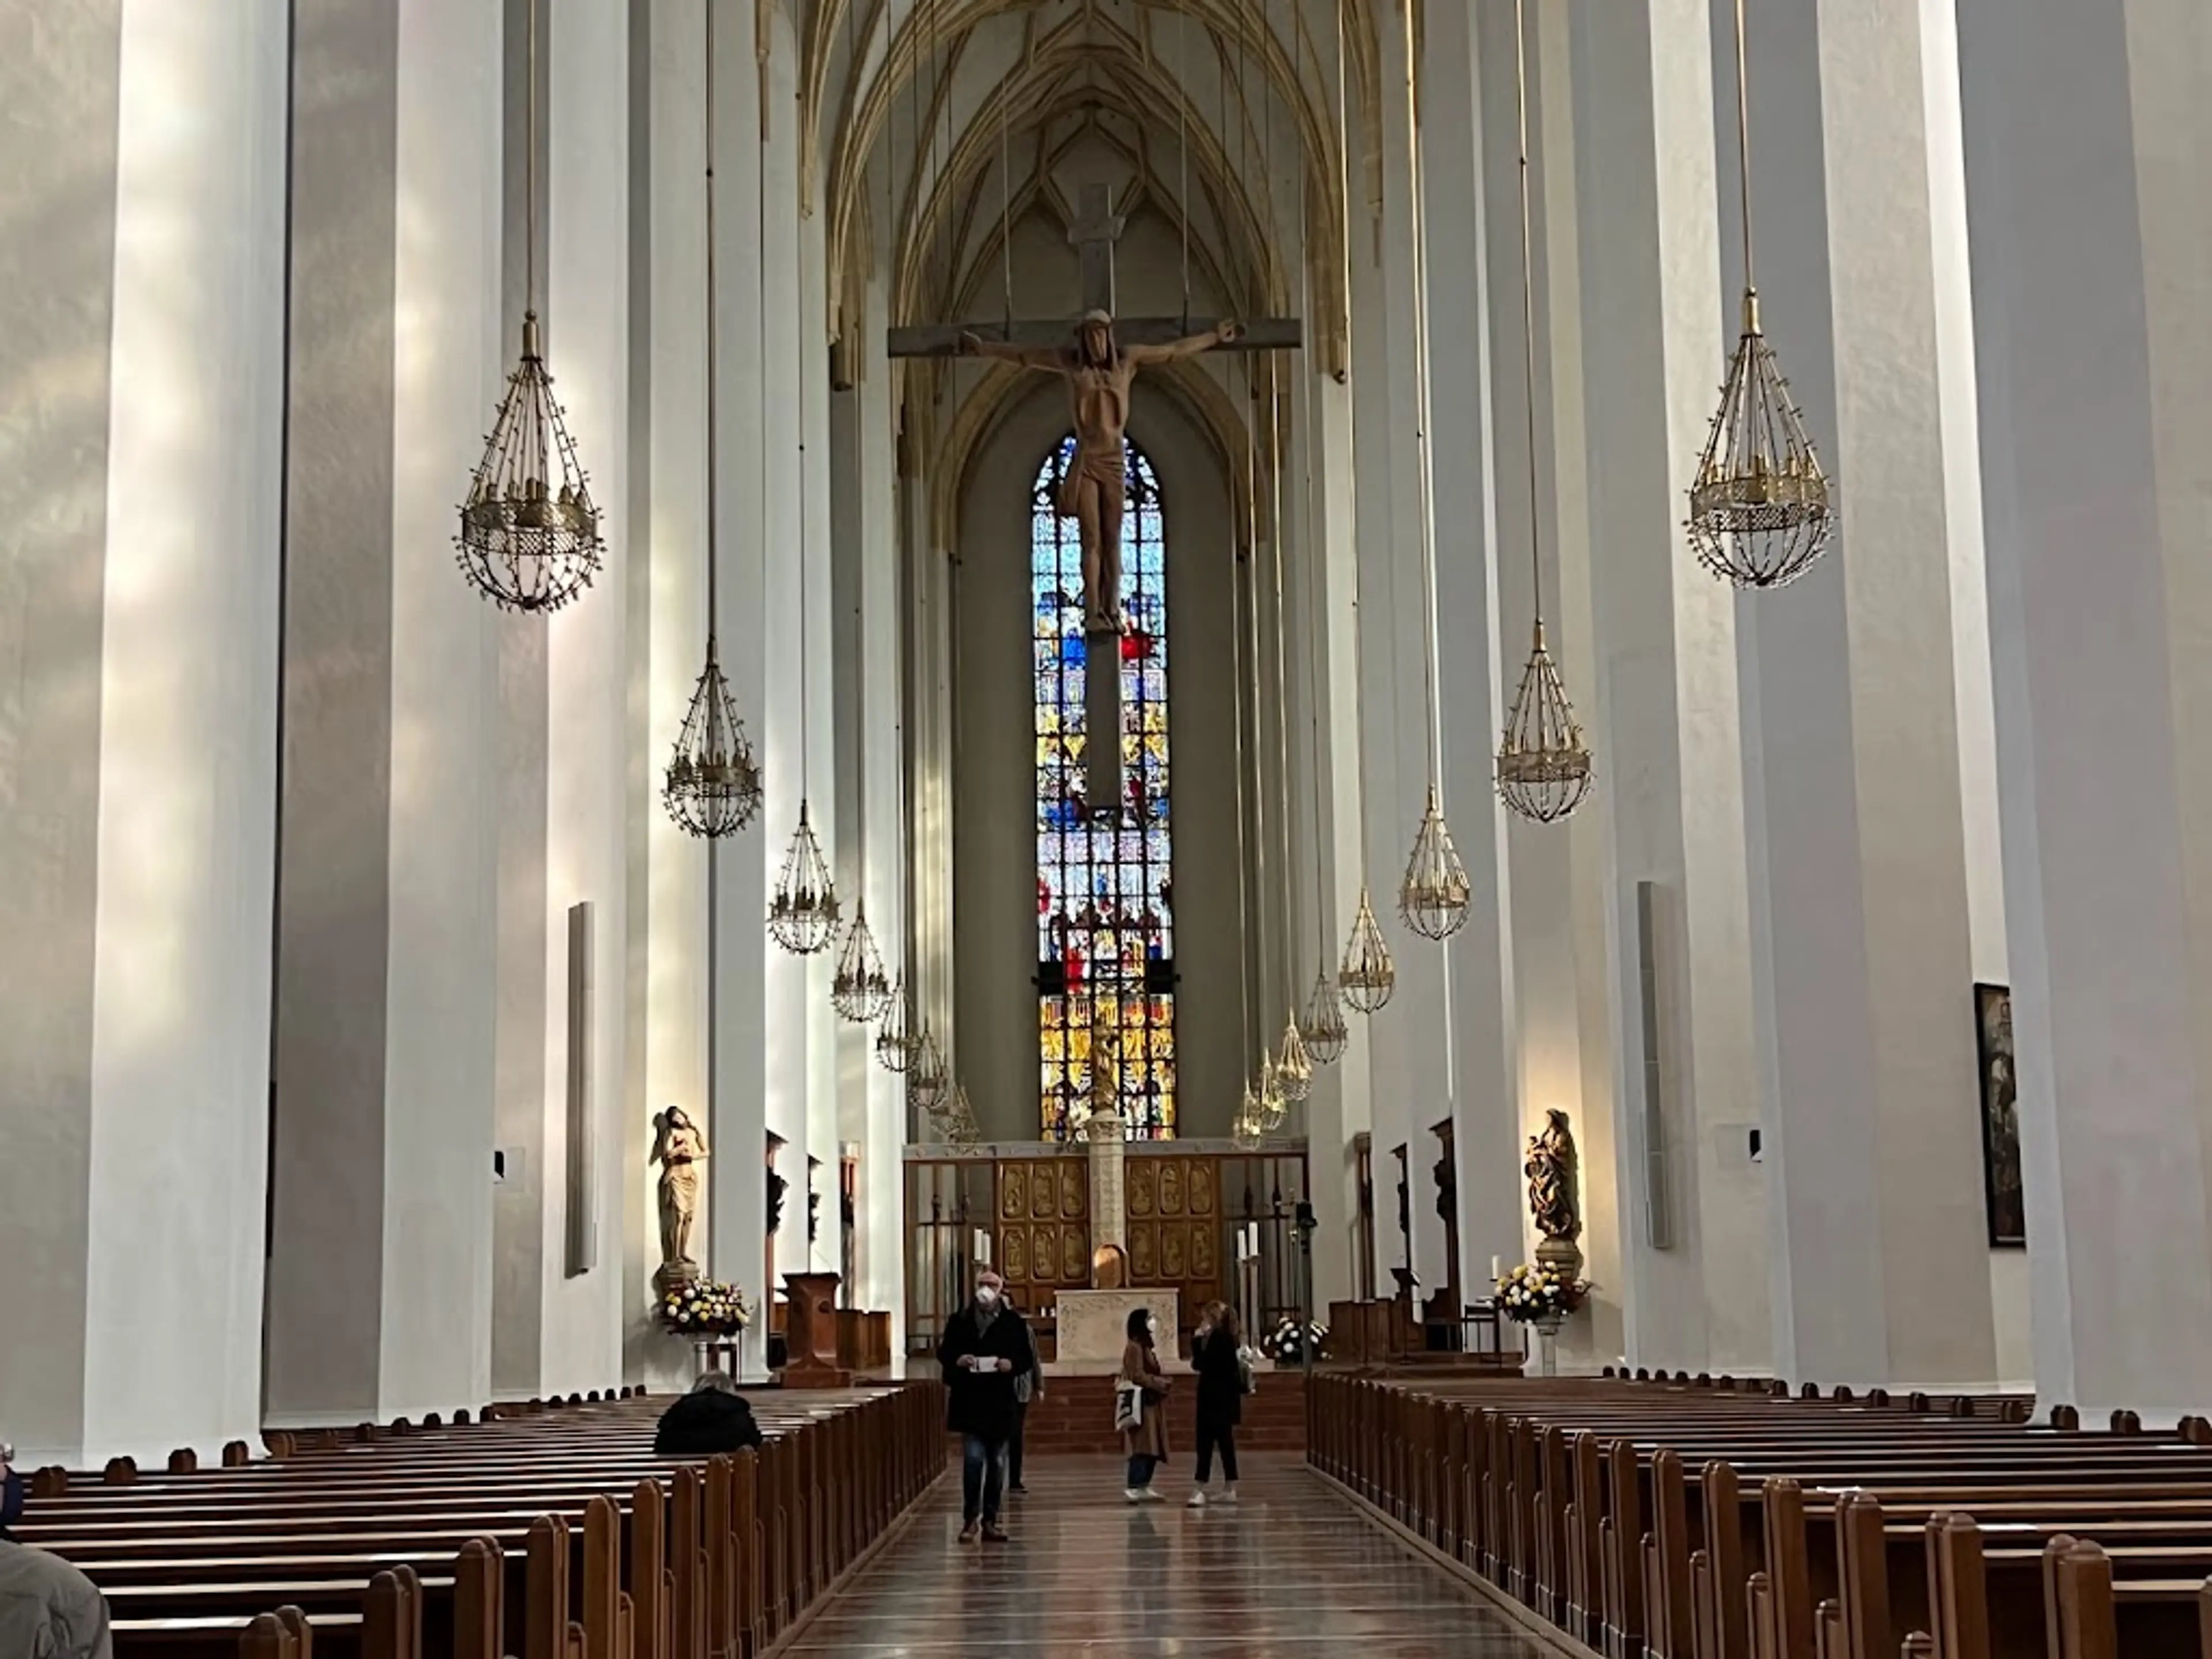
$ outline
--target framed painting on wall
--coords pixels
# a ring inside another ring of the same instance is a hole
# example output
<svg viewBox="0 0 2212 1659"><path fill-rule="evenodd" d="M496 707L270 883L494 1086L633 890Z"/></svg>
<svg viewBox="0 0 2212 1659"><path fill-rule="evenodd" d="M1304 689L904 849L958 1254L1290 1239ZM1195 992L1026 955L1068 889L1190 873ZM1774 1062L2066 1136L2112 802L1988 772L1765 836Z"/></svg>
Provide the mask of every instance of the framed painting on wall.
<svg viewBox="0 0 2212 1659"><path fill-rule="evenodd" d="M2027 1241L2016 1103L2017 1089L2009 988L1978 983L1974 988L1977 1024L1981 1120L1989 1243L1993 1248L2024 1248Z"/></svg>

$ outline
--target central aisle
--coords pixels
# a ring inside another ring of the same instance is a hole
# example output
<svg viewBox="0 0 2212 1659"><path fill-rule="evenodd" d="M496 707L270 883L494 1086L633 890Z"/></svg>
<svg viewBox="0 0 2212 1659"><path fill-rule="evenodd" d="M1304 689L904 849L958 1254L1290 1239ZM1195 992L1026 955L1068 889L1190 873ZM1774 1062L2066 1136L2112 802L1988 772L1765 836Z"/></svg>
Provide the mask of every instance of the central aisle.
<svg viewBox="0 0 2212 1659"><path fill-rule="evenodd" d="M1064 1458L1031 1462L1028 1494L1010 1498L1011 1544L959 1546L959 1484L956 1468L896 1540L823 1607L787 1652L878 1659L978 1655L982 1659L1267 1659L1378 1651L1397 1659L1516 1659L1544 1652L1464 1585L1395 1540L1289 1456L1248 1458L1240 1505L1186 1510L1190 1457L1160 1478L1166 1502L1132 1508L1121 1498L1119 1460Z"/></svg>

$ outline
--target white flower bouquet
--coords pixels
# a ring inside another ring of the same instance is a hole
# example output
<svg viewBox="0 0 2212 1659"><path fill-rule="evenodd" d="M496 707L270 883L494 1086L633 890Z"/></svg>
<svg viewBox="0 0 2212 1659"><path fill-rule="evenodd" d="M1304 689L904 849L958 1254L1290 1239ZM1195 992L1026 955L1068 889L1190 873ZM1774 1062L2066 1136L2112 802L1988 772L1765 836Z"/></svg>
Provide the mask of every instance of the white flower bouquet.
<svg viewBox="0 0 2212 1659"><path fill-rule="evenodd" d="M672 1334L695 1338L726 1337L748 1328L753 1315L739 1288L732 1283L703 1279L671 1289L656 1306L656 1316L663 1328Z"/></svg>
<svg viewBox="0 0 2212 1659"><path fill-rule="evenodd" d="M1571 1279L1542 1265L1518 1265L1495 1282L1496 1305L1504 1317L1522 1323L1563 1318L1581 1308L1592 1287L1589 1281Z"/></svg>
<svg viewBox="0 0 2212 1659"><path fill-rule="evenodd" d="M1260 1345L1260 1351L1278 1364L1304 1364L1309 1342L1316 1358L1322 1353L1328 1333L1318 1322L1304 1322L1285 1316Z"/></svg>

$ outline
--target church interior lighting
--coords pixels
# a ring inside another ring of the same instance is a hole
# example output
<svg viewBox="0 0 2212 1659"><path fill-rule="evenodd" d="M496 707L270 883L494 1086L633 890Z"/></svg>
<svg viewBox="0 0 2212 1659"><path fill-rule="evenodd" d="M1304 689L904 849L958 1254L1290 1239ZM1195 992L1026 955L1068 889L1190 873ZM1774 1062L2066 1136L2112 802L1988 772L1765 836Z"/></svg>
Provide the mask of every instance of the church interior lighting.
<svg viewBox="0 0 2212 1659"><path fill-rule="evenodd" d="M705 659L665 774L662 799L672 818L689 834L710 840L729 836L753 823L763 800L762 774L719 659L716 624L718 614L719 466L706 465L706 519L702 540L705 556L708 624ZM718 293L715 251L714 4L704 5L706 90L705 149L706 348L706 454L718 455ZM765 259L765 146L763 149L760 238Z"/></svg>
<svg viewBox="0 0 2212 1659"><path fill-rule="evenodd" d="M1338 983L1344 1003L1360 1014L1371 1015L1381 1011L1389 1001L1395 988L1395 969L1389 946L1374 915L1367 890L1363 884L1354 921L1338 974Z"/></svg>
<svg viewBox="0 0 2212 1659"><path fill-rule="evenodd" d="M471 585L503 610L550 613L585 592L602 567L605 549L598 512L544 360L537 295L538 9L531 6L527 30L525 156L525 302L520 360L510 376L460 513L457 562Z"/></svg>
<svg viewBox="0 0 2212 1659"><path fill-rule="evenodd" d="M1728 368L1721 399L1689 494L1688 539L1698 559L1714 574L1749 590L1783 586L1796 580L1819 558L1832 539L1838 521L1832 489L1764 331L1753 259L1747 64L1743 0L1735 0L1735 16L1738 162L1744 279L1740 337Z"/></svg>

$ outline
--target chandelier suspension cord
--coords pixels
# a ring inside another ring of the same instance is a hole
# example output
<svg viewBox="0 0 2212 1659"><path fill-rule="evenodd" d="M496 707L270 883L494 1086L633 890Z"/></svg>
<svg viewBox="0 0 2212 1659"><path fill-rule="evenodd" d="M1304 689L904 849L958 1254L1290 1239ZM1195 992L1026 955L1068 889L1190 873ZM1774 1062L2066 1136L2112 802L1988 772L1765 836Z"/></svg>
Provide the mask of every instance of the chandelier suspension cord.
<svg viewBox="0 0 2212 1659"><path fill-rule="evenodd" d="M1525 40L1525 0L1515 0L1516 96L1519 151L1518 168L1521 222L1525 392L1529 491L1532 600L1536 636L1540 640L1544 629L1540 574L1540 464L1537 433L1532 221Z"/></svg>
<svg viewBox="0 0 2212 1659"><path fill-rule="evenodd" d="M1355 694L1364 686L1364 623L1362 562L1359 554L1358 484L1359 398L1348 374L1353 336L1353 268L1351 245L1352 208L1350 107L1347 87L1350 34L1346 13L1353 0L1337 0L1335 13L1337 33L1336 91L1339 144L1339 165L1342 217L1340 295L1344 335L1342 348L1347 368L1347 435L1350 460L1344 475L1346 515L1352 538L1352 643ZM1364 889L1364 826L1363 823L1360 862Z"/></svg>
<svg viewBox="0 0 2212 1659"><path fill-rule="evenodd" d="M1001 232L1004 309L1007 340L1013 339L1013 269L1011 240L1011 170L1009 135L1011 90L1003 83L999 90L1001 187Z"/></svg>
<svg viewBox="0 0 2212 1659"><path fill-rule="evenodd" d="M714 161L715 51L714 0L702 0L704 30L704 162L706 252L706 422L707 521L702 539L706 551L707 577L708 663L713 665L716 648L716 571L718 544L717 388L720 364L718 354ZM720 837L708 839L707 1085L709 1124L719 1094ZM530 0L533 18L538 0Z"/></svg>
<svg viewBox="0 0 2212 1659"><path fill-rule="evenodd" d="M1188 173L1188 100L1187 37L1188 9L1179 7L1176 11L1176 85L1177 98L1179 167L1180 171L1178 209L1181 240L1182 315L1184 332L1188 334L1190 313L1190 258L1189 239L1190 202Z"/></svg>
<svg viewBox="0 0 2212 1659"><path fill-rule="evenodd" d="M1734 8L1734 38L1738 100L1739 178L1744 276L1747 295L1755 295L1757 288L1753 252L1751 190L1751 159L1745 0L1736 0Z"/></svg>
<svg viewBox="0 0 2212 1659"><path fill-rule="evenodd" d="M1325 878L1322 760L1320 718L1322 688L1319 611L1326 598L1321 572L1326 540L1314 468L1318 399L1311 375L1302 377L1303 481L1308 535L1301 551L1305 555L1304 632L1307 649L1313 843L1316 868L1316 924L1320 949L1320 971L1326 974L1331 949ZM1308 262L1302 275L1302 315L1313 316L1311 267Z"/></svg>
<svg viewBox="0 0 2212 1659"><path fill-rule="evenodd" d="M1255 422L1260 419L1259 353L1244 353L1246 408L1248 530L1245 583L1250 647L1249 702L1252 742L1249 776L1254 860L1252 878L1255 931L1251 945L1256 1004L1264 1000L1264 978L1268 961L1268 847L1264 784L1260 774L1264 742L1264 719L1260 700L1262 685L1262 644L1260 618L1260 571L1257 557L1260 529L1259 442ZM1236 88L1240 178L1250 179L1249 86L1249 13L1240 6L1237 15ZM1264 1060L1267 1046L1264 1012L1254 1028ZM1255 250L1250 275L1255 286L1264 281L1260 251ZM1262 179L1262 198L1272 189L1272 179ZM1270 372L1267 391L1272 403L1273 375ZM1279 533L1278 526L1268 526L1270 539Z"/></svg>
<svg viewBox="0 0 2212 1659"><path fill-rule="evenodd" d="M525 192L526 220L526 314L534 313L537 307L537 196L538 100L539 6L544 0L526 0Z"/></svg>
<svg viewBox="0 0 2212 1659"><path fill-rule="evenodd" d="M1269 391L1267 425L1273 512L1273 570L1275 606L1274 655L1282 868L1282 927L1279 943L1284 994L1294 1013L1299 993L1295 969L1295 948L1291 922L1292 820L1293 810L1287 690L1287 635L1281 437L1280 352L1267 353ZM1274 215L1274 136L1276 97L1263 63L1263 81L1269 88L1265 115L1265 151L1270 221ZM1261 21L1272 40L1274 35L1273 0L1266 0Z"/></svg>
<svg viewBox="0 0 2212 1659"><path fill-rule="evenodd" d="M1443 774L1437 662L1439 645L1437 580L1435 553L1434 478L1430 430L1431 417L1428 266L1425 235L1425 180L1420 122L1416 0L1407 0L1404 5L1407 123L1414 298L1414 328L1416 386L1415 416L1420 495L1419 508L1424 599L1423 663L1430 782L1432 788L1441 790Z"/></svg>

